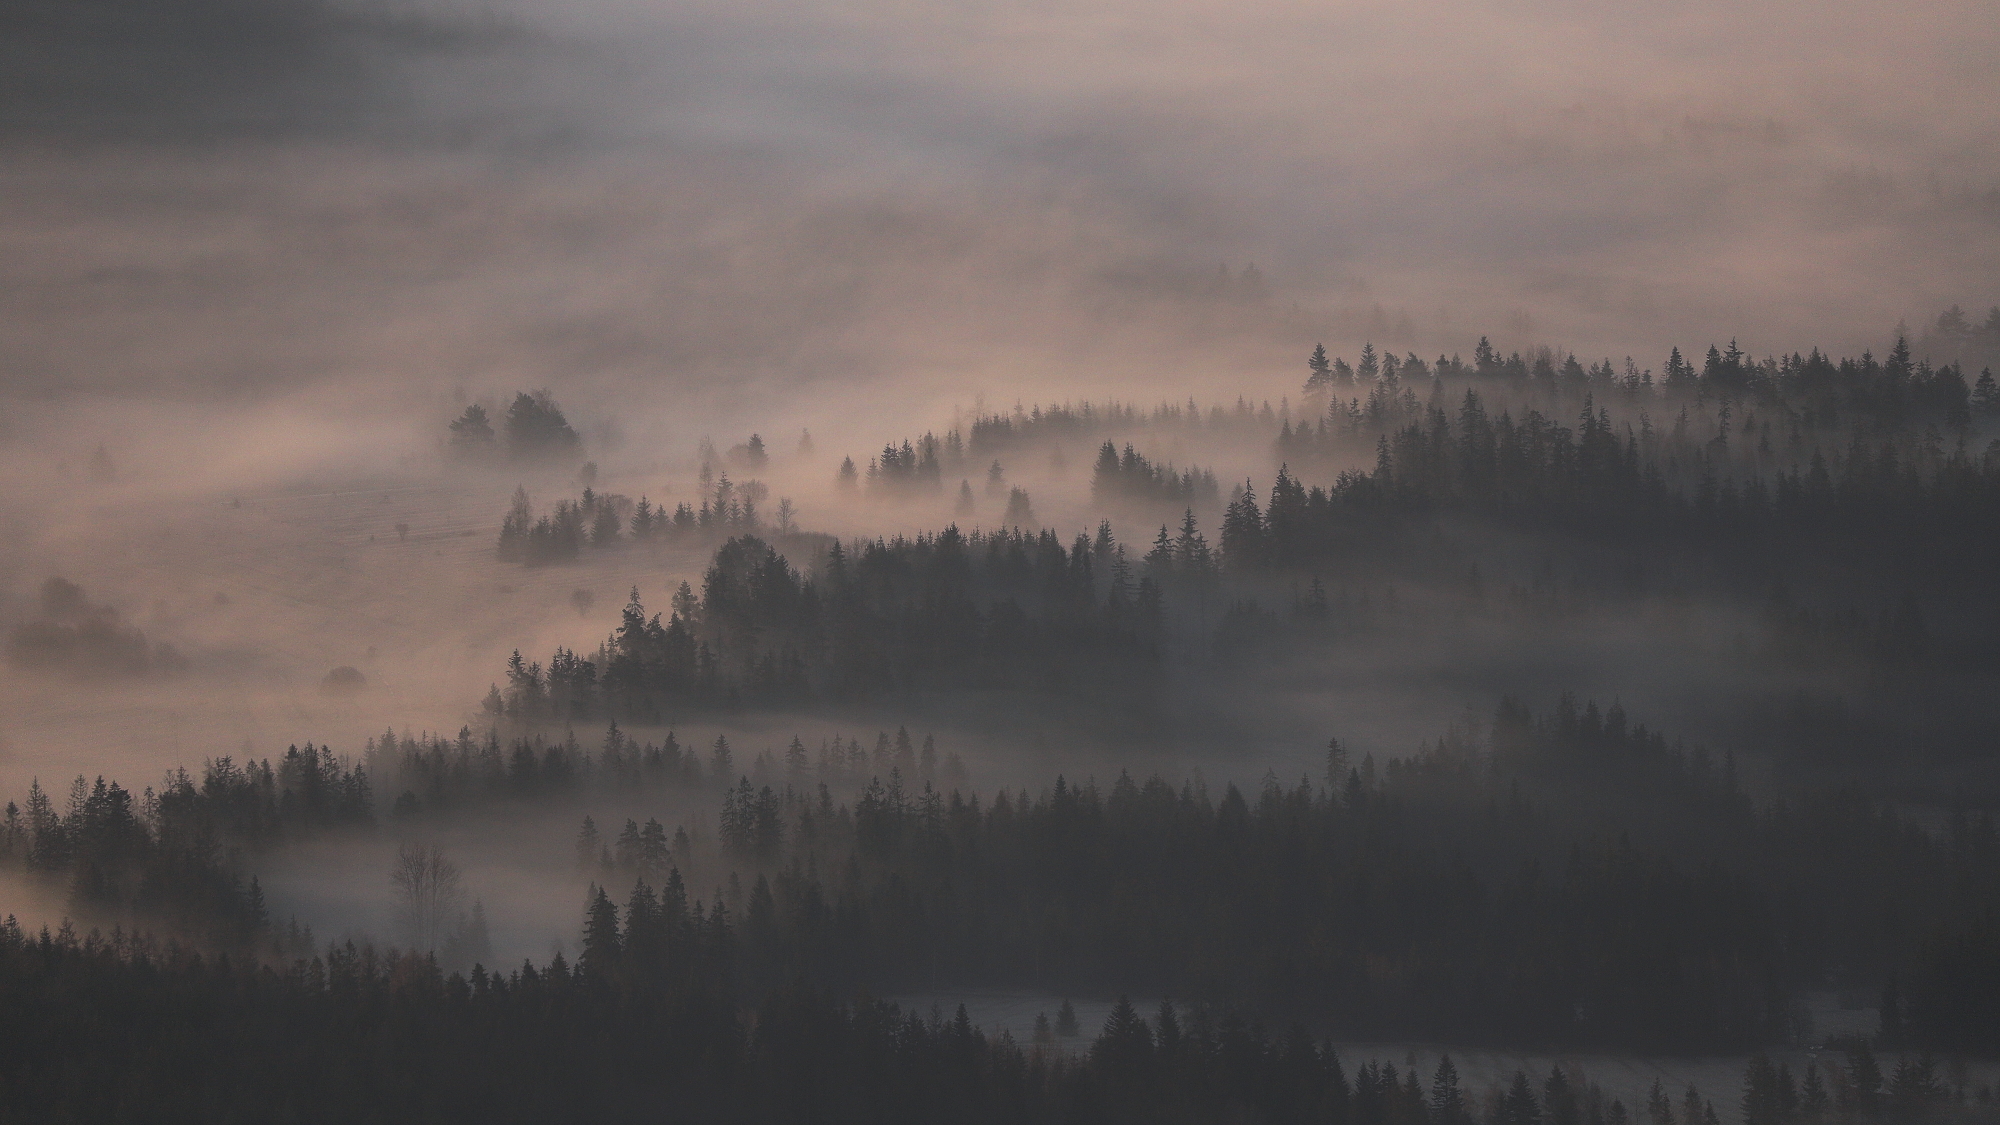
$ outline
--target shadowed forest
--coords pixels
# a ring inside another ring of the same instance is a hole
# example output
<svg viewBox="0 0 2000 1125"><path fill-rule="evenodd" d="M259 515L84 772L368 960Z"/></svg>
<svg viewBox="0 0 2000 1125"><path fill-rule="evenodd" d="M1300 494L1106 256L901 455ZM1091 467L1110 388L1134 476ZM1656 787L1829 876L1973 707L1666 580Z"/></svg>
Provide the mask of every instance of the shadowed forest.
<svg viewBox="0 0 2000 1125"><path fill-rule="evenodd" d="M789 499L764 513L766 448L705 449L695 497L668 508L589 484L542 516L519 487L486 550L532 571L691 551L706 564L652 608L635 587L612 628L531 660L515 649L455 736L387 729L350 754L309 743L251 761L218 754L140 786L78 776L64 797L34 783L6 808L0 856L65 905L58 929L8 928L3 963L22 1013L7 1080L41 1111L120 1119L167 1098L202 1120L288 1111L330 1120L413 1099L421 1119L540 1119L566 1105L624 1114L668 1100L722 1119L1255 1120L1764 1123L1982 1119L1995 1108L1985 1060L2000 1055L2000 776L1995 769L2000 408L1991 377L1915 359L1900 339L1884 359L1670 353L1664 371L1497 353L1482 339L1471 360L1310 353L1294 407L1079 404L984 415L835 469L831 487L873 511L952 504L939 528L872 538L807 530ZM437 840L510 826L537 836L549 877L572 893L571 941L508 967L476 890ZM8 642L16 665L73 677L189 675L187 660L58 577ZM379 849L393 841L391 931L325 941L274 906L261 881L301 848ZM1290 755L1255 755L1256 713L1333 674L1388 692L1430 677L1434 727L1406 744L1358 746L1333 723ZM551 396L521 394L499 439L476 406L451 422L445 456L500 465L584 456ZM879 998L953 991L1162 999L1145 1014L1121 998L1095 1037L1063 1006L1018 1031ZM1574 1052L1747 1059L1740 1088L1608 1090L1560 1062ZM1029 738L1054 718L1111 749L1049 772L925 727L971 707L984 741ZM1452 1066L1341 1057L1341 1042L1537 1050L1550 1061L1477 1087ZM1033 519L1006 465L1074 458L1096 520L1068 535ZM1628 643L1615 679L1548 684L1542 674L1612 643ZM1143 451L1166 447L1276 470L1233 482ZM1828 996L1861 998L1866 1026L1819 1027ZM145 1029L200 1027L199 1059ZM321 686L365 701L367 677L350 667ZM1002 522L988 528L965 498L1005 496ZM113 1044L90 1034L102 1019L141 1029ZM1195 763L1147 748L1214 742ZM868 737L863 715L908 718Z"/></svg>

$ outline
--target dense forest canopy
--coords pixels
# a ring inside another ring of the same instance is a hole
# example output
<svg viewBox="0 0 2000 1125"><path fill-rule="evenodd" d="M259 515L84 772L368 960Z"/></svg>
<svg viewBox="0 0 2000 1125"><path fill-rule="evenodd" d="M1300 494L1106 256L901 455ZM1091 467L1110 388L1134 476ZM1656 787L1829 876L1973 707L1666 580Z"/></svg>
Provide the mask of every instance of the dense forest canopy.
<svg viewBox="0 0 2000 1125"><path fill-rule="evenodd" d="M356 755L307 742L267 761L218 753L151 786L77 777L62 800L35 782L5 809L0 860L71 918L58 931L0 930L0 977L47 1035L12 1034L6 1081L40 1112L122 1119L163 1098L225 1120L281 1105L302 1119L342 1119L404 1096L429 1120L539 1120L556 1105L622 1115L665 1101L723 1120L1246 1120L1453 1125L1988 1120L1995 1106L1967 1061L2000 1057L1999 608L2000 391L1961 368L1991 329L1941 317L1953 359L1749 355L1732 343L1652 370L1552 353L1308 355L1297 399L1227 405L1072 403L983 412L839 464L834 500L923 528L878 536L811 531L788 495L814 451L705 443L692 493L581 469L540 509L581 443L550 395L520 394L500 421L469 405L448 430L457 470L519 473L490 553L540 575L701 567L655 600L634 586L611 628L535 660L517 649L454 736L387 729ZM520 826L583 907L561 952L504 968L488 907L435 838ZM271 907L264 878L306 851L393 846L396 940L325 943ZM1389 689L1396 659L1436 679L1428 737L1357 751L1336 722L1310 753L1259 757L1255 719L1286 693ZM187 662L56 578L8 644L18 665L149 675ZM1741 1089L1611 1089L1551 1062L1465 1085L1442 1048L1745 1059ZM1080 1028L1069 1002L1019 1035L878 998L951 992L1118 999L1102 1029ZM1122 753L1075 768L1011 765L945 736L976 701L980 736L1004 743L1061 723ZM1544 675L1523 695L1496 666L1589 662L1611 637L1642 637L1596 700ZM1703 693L1698 707L1637 718L1648 679L1679 674ZM240 1063L236 1072L193 1058L163 1034L169 1014ZM31 1078L61 1056L129 1075L117 1086ZM1349 1042L1433 1044L1425 1061L1342 1058ZM1216 780L1146 753L1206 740ZM322 690L365 707L371 678L343 665ZM1828 995L1869 1013L1866 1032L1820 1025ZM130 1039L93 1037L95 1018L130 1020ZM295 1050L280 1057L258 1029L283 1025ZM1037 511L1089 514L1061 531Z"/></svg>

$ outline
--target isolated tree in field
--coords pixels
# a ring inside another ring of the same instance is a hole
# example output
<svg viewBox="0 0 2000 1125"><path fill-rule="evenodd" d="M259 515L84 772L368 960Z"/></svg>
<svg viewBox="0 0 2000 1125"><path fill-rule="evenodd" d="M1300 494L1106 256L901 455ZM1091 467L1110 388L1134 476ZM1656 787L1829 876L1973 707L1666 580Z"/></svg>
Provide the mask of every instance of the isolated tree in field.
<svg viewBox="0 0 2000 1125"><path fill-rule="evenodd" d="M492 450L496 437L487 412L483 406L474 404L467 407L463 414L448 425L451 445L455 452L470 453Z"/></svg>
<svg viewBox="0 0 2000 1125"><path fill-rule="evenodd" d="M517 486L512 498L509 510L503 521L499 537L497 554L502 560L513 561L521 558L534 522L533 509L524 487Z"/></svg>
<svg viewBox="0 0 2000 1125"><path fill-rule="evenodd" d="M1004 526L1021 527L1033 527L1037 523L1028 492L1024 488L1015 487L1010 490L1008 505L1002 522Z"/></svg>
<svg viewBox="0 0 2000 1125"><path fill-rule="evenodd" d="M404 844L399 850L390 875L397 899L397 919L417 951L428 952L439 949L448 937L464 898L461 871L434 846Z"/></svg>
<svg viewBox="0 0 2000 1125"><path fill-rule="evenodd" d="M547 390L531 393L519 393L509 409L503 423L509 455L522 458L551 458L573 454L581 448L580 438L571 427L562 411Z"/></svg>

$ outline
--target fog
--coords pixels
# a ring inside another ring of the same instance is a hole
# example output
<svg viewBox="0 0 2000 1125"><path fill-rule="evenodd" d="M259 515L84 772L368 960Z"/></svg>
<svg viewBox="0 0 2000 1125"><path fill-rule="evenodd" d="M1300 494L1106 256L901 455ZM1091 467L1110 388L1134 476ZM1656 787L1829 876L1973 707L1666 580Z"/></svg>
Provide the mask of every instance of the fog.
<svg viewBox="0 0 2000 1125"><path fill-rule="evenodd" d="M1322 341L1344 363L1368 343L1390 355L1602 358L1646 372L1605 417L1628 434L1664 432L1681 402L1654 402L1668 356L1738 342L1752 361L1818 349L1887 356L1906 333L1920 362L1962 360L1969 385L1985 352L1925 353L1940 311L2000 303L2000 35L1988 4L1687 0L1638 8L1523 1L1230 3L36 0L0 12L0 800L103 774L137 794L171 770L320 744L351 765L383 734L604 739L608 711L570 719L481 706L508 660L596 654L634 592L651 614L700 589L720 530L520 562L498 537L518 488L539 518L589 490L625 528L642 497L662 513L753 487L763 523L747 522L825 589L831 541L1029 526L1062 542L1109 527L1137 573L1157 530L1189 512L1220 547L1225 507L1245 482L1268 504L1275 472L1320 488L1378 466L1375 440L1338 435L1295 457L1274 444L1329 414L1305 357ZM1400 536L1328 551L1337 624L1305 640L1225 653L1221 623L1306 619L1297 574L1205 595L1169 584L1158 681L1130 701L1097 682L793 699L625 715L633 738L697 748L723 734L739 763L907 725L962 766L967 790L1047 794L1056 775L1109 789L1120 772L1252 798L1303 776L1329 790L1328 737L1358 766L1425 752L1449 731L1485 731L1503 695L1546 710L1565 692L1740 756L1752 789L1787 783L1811 739L1785 706L1870 749L1830 751L1798 773L1879 783L1893 753L1908 771L1893 793L1928 816L2000 796L1998 773L1972 746L2000 726L1973 644L1949 639L1987 608L1925 604L1942 655L1917 686L1886 686L1872 655L1785 664L1750 653L1766 574L1616 573L1570 530L1514 534L1500 520L1428 513ZM386 813L404 794L373 793L380 829L343 829L277 849L256 863L274 920L298 920L324 940L402 942L388 871L412 841L449 855L491 921L491 953L512 963L576 953L587 889L630 866L575 861L583 815L695 831L690 898L736 877L713 844L719 787L631 788L608 776L561 797ZM456 440L447 425L474 405L500 429L517 394L547 390L581 440L574 457L531 458ZM1195 497L1106 496L1092 490L1100 442L1213 478ZM1887 635L1898 598L1933 593L1843 572L1811 604ZM1126 419L980 445L978 421L1047 407L1136 407ZM911 490L875 481L886 444L968 438L932 480ZM0 871L1 911L39 925L68 907L59 889ZM1921 440L1975 458L1995 434L1985 414ZM1490 409L1535 407L1569 425L1576 405L1555 393L1491 394ZM1693 426L1728 456L1732 419L1702 396ZM829 799L856 801L859 775L832 782Z"/></svg>

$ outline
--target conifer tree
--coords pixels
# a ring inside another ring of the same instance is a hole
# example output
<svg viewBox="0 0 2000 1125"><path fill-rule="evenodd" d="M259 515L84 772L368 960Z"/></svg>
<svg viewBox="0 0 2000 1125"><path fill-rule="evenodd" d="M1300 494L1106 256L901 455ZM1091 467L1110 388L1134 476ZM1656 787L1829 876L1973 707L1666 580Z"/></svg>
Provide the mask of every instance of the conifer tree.
<svg viewBox="0 0 2000 1125"><path fill-rule="evenodd" d="M586 914L581 951L578 958L577 969L587 979L607 981L616 970L619 961L620 937L617 908L601 886L593 883L591 887L591 898Z"/></svg>
<svg viewBox="0 0 2000 1125"><path fill-rule="evenodd" d="M1540 1109L1525 1071L1517 1070L1507 1091L1501 1099L1497 1121L1499 1125L1541 1125Z"/></svg>
<svg viewBox="0 0 2000 1125"><path fill-rule="evenodd" d="M1332 366L1322 342L1316 344L1308 360L1308 377L1305 382L1304 389L1307 393L1328 393L1331 389L1333 378Z"/></svg>
<svg viewBox="0 0 2000 1125"><path fill-rule="evenodd" d="M1459 1084L1459 1075L1448 1053L1441 1056L1432 1081L1429 1103L1432 1125L1468 1125L1470 1119Z"/></svg>

